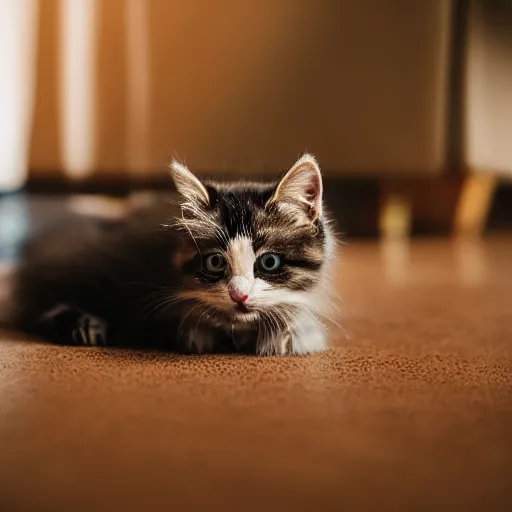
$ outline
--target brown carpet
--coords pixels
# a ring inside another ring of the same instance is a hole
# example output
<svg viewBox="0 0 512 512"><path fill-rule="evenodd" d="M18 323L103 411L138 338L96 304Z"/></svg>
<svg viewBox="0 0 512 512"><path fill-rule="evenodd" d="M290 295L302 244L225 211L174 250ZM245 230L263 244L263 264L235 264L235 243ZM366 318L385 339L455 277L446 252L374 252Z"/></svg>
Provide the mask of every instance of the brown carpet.
<svg viewBox="0 0 512 512"><path fill-rule="evenodd" d="M429 241L381 246L369 243L345 247L339 266L338 283L345 302L339 321L344 329L333 328L333 350L316 356L259 359L243 357L181 357L167 354L49 346L22 340L4 333L0 348L0 509L5 510L311 510L416 509L429 510L511 510L512 499L512 239L493 239L482 245Z"/></svg>

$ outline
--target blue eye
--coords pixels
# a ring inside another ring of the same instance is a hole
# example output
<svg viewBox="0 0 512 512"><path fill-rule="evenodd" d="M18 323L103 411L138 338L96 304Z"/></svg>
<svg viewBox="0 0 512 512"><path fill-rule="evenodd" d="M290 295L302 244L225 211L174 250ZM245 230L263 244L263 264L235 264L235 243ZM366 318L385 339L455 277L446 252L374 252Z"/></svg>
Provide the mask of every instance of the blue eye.
<svg viewBox="0 0 512 512"><path fill-rule="evenodd" d="M227 264L225 258L221 254L215 253L207 256L206 261L206 269L210 272L215 273L219 273L223 272L226 268Z"/></svg>
<svg viewBox="0 0 512 512"><path fill-rule="evenodd" d="M260 257L259 262L261 269L266 272L274 272L281 267L281 259L279 255L274 253L266 253Z"/></svg>

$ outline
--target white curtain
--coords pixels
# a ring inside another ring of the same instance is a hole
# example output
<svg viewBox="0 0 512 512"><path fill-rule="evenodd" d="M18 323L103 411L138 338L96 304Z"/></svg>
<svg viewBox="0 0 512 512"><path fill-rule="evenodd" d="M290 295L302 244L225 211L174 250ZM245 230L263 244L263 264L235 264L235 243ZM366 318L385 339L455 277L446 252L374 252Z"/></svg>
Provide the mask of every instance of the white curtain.
<svg viewBox="0 0 512 512"><path fill-rule="evenodd" d="M0 0L0 190L16 189L25 182L29 166L29 150L32 121L35 76L38 2L37 0Z"/></svg>

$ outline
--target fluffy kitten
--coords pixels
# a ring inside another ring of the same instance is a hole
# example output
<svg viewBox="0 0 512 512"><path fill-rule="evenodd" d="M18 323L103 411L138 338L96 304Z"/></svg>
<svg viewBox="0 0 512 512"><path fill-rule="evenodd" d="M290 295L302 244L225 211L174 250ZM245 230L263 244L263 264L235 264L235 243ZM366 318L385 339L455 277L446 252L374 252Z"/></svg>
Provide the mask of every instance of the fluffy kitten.
<svg viewBox="0 0 512 512"><path fill-rule="evenodd" d="M327 332L320 319L326 315L332 302L330 269L336 243L325 217L322 201L322 177L317 163L311 155L303 155L277 184L200 182L181 162L173 161L170 172L181 198L178 204L165 203L138 211L121 220L83 220L32 241L26 247L14 280L12 299L15 306L11 324L22 330L58 343L96 345L155 346L195 353L234 351L263 355L308 353L323 350L327 347Z"/></svg>

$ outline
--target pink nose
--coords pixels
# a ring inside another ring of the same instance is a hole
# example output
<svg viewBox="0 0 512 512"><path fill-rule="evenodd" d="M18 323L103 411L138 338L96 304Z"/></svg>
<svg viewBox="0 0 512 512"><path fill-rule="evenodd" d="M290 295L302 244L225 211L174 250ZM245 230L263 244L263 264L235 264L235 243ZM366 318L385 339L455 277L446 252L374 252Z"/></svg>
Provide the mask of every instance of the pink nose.
<svg viewBox="0 0 512 512"><path fill-rule="evenodd" d="M228 292L230 297L234 302L239 303L245 303L248 297L250 290L250 281L246 277L242 276L233 276L228 285Z"/></svg>
<svg viewBox="0 0 512 512"><path fill-rule="evenodd" d="M247 300L248 296L249 295L244 295L240 293L236 290L230 287L229 291L229 295L231 299L235 302L239 303L243 303Z"/></svg>

